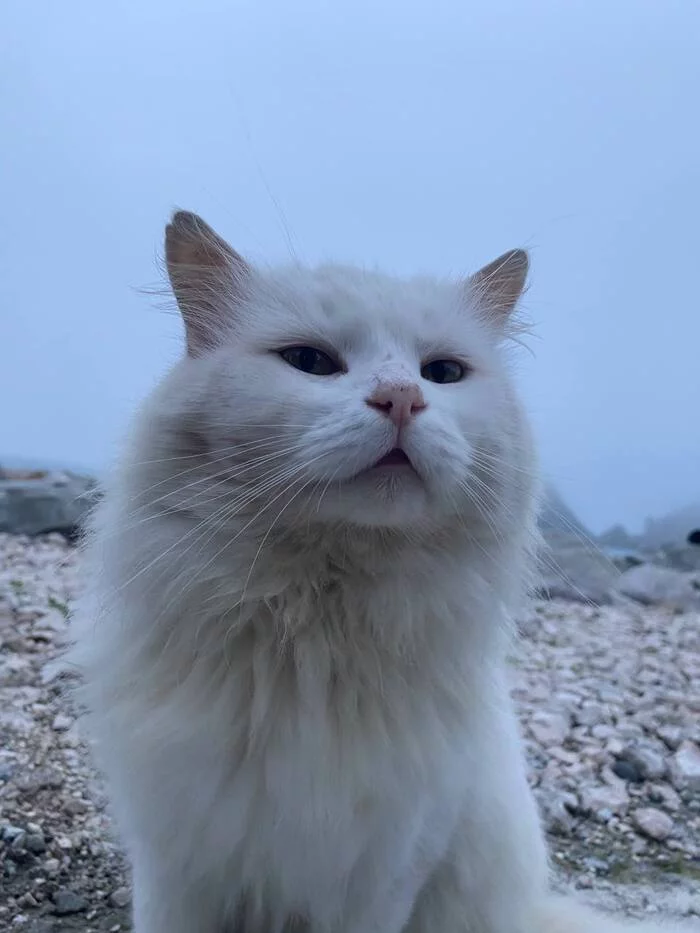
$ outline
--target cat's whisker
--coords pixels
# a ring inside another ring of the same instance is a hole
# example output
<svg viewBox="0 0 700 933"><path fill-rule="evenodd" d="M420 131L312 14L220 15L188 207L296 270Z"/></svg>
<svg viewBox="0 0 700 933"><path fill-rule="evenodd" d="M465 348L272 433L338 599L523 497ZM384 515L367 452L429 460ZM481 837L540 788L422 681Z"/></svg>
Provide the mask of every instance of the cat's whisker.
<svg viewBox="0 0 700 933"><path fill-rule="evenodd" d="M310 422L299 423L284 421L278 423L270 422L261 423L249 422L236 422L228 420L219 422L211 421L207 419L203 426L208 431L219 428L244 429L262 428L266 429L281 428L285 430L274 434L266 435L250 441L244 441L234 442L226 446L218 448L206 448L206 454L215 454L238 449L245 449L253 446L262 440L281 438L285 437L292 430L310 429L314 425ZM133 461L133 466L155 465L175 462L204 456L204 452L195 452L188 454L183 454L166 457L150 458Z"/></svg>
<svg viewBox="0 0 700 933"><path fill-rule="evenodd" d="M264 449L266 452L257 457L247 456L245 460L241 462L237 456L241 453L252 454L257 450L237 451L232 455L212 460L204 461L196 466L164 480L175 479L199 470L203 475L189 484L176 486L168 495L175 494L201 482L205 483L212 479L222 476L228 471L246 471L274 456L296 452L304 448L297 442L280 448L276 442L259 445L259 450ZM212 465L219 463L227 463L224 468L214 473L209 472ZM148 507L160 500L149 499L144 505ZM139 498L143 498L148 492L152 492L155 486L150 486Z"/></svg>
<svg viewBox="0 0 700 933"><path fill-rule="evenodd" d="M505 574L506 578L510 579L517 585L520 580L519 575L512 570L509 566L503 566L500 551L490 551L479 537L471 532L468 525L462 516L460 516L460 522L472 544L474 544L492 566L501 574ZM483 517L485 518L482 508L475 502Z"/></svg>
<svg viewBox="0 0 700 933"><path fill-rule="evenodd" d="M233 506L243 505L258 498L265 492L294 475L302 472L306 466L306 461L304 462L290 465L281 470L276 467L268 471L254 483L245 484L243 488L243 495L234 501ZM266 480L262 484L258 480Z"/></svg>
<svg viewBox="0 0 700 933"><path fill-rule="evenodd" d="M265 442L254 442L249 445L237 445L227 449L226 455L212 459L208 456L208 452L201 452L198 456L201 462L178 473L169 475L140 492L138 496L131 499L141 498L160 486L166 483L200 470L204 471L211 466L223 462L231 462L234 454L249 453L259 448L274 447L278 440L277 436Z"/></svg>
<svg viewBox="0 0 700 933"><path fill-rule="evenodd" d="M220 486L275 460L281 459L295 453L301 448L296 445L279 450L278 449L266 455L248 460L243 465L233 464L214 474L210 475L206 473L197 480L182 486L177 487L166 494L148 502L142 507L149 510L158 503L168 498L178 496L187 489L200 484L208 484L205 489L193 494L190 500L184 500L183 507L194 502L204 494ZM222 477L215 484L210 481L218 477Z"/></svg>
<svg viewBox="0 0 700 933"><path fill-rule="evenodd" d="M611 571L616 571L616 567L614 563L606 554L601 551L600 547L581 527L576 525L563 513L554 506L551 510L554 516L558 518L570 534L575 538L588 550L590 554L595 555L597 559Z"/></svg>
<svg viewBox="0 0 700 933"><path fill-rule="evenodd" d="M200 553L209 541L236 515L250 503L273 488L296 471L299 467L290 467L280 472L277 468L271 469L258 478L255 483L244 484L231 499L218 510L203 519L193 530L202 532L188 547L185 551L178 555L179 559L184 558L197 543L202 545L196 555Z"/></svg>
<svg viewBox="0 0 700 933"><path fill-rule="evenodd" d="M219 512L209 516L195 527L193 531L201 530L200 536L191 541L185 550L178 553L176 560L181 560L198 544L212 540L218 529L231 519L241 504L239 501L231 506L224 506ZM155 621L166 616L170 610L183 596L188 586L195 582L200 582L203 572L216 558L216 554L199 572L196 577L186 579L178 574L177 580L179 587L165 604ZM255 493L261 493L285 480L289 477L285 473L283 476L262 485ZM176 542L179 547L189 536L189 531ZM213 520L215 526L213 530L210 526ZM202 552L203 544L198 551ZM288 472L293 473L292 469Z"/></svg>
<svg viewBox="0 0 700 933"><path fill-rule="evenodd" d="M482 493L469 485L469 481L466 480L460 483L462 489L477 508L491 531L496 541L500 542L502 539L499 532L494 523L493 517L490 513L488 502L484 501ZM472 481L476 477L470 477Z"/></svg>
<svg viewBox="0 0 700 933"><path fill-rule="evenodd" d="M478 465L484 465L489 464L494 467L498 466L502 466L510 473L520 474L529 479L537 480L537 474L532 470L510 462L506 458L500 457L482 449L477 448L474 453L474 462Z"/></svg>
<svg viewBox="0 0 700 933"><path fill-rule="evenodd" d="M134 461L134 466L144 466L160 464L172 463L184 460L197 459L205 459L209 456L215 454L222 454L250 449L255 447L260 441L275 440L285 436L282 434L266 435L253 441L233 443L223 447L217 448L206 448L197 452L166 457ZM210 428L214 426L208 424L207 427ZM173 478L179 474L174 474Z"/></svg>
<svg viewBox="0 0 700 933"><path fill-rule="evenodd" d="M316 509L317 514L319 513L322 501L331 484L335 478L341 468L339 465L331 475L326 484L319 497L317 502Z"/></svg>
<svg viewBox="0 0 700 933"><path fill-rule="evenodd" d="M305 467L306 463L291 466L281 471L276 469L268 471L265 476L270 478L261 483L250 484L244 493L205 522L209 527L205 528L205 537L213 538L221 527L243 508L266 492L302 471ZM202 539L197 539L197 543Z"/></svg>
<svg viewBox="0 0 700 933"><path fill-rule="evenodd" d="M248 588L255 566L262 551L275 526L284 513L289 507L298 497L314 480L310 479L300 487L283 506L279 511L264 535L256 552L244 582L243 589L240 600L242 606L245 602ZM291 484L287 488L286 492L291 488ZM240 622L240 612L239 614L239 624Z"/></svg>
<svg viewBox="0 0 700 933"><path fill-rule="evenodd" d="M290 480L283 490L276 495L253 516L230 540L226 542L212 558L206 563L202 569L202 573L213 563L217 560L230 545L255 522L256 522L265 511L291 489L296 475L302 471L298 468L290 472L292 476L287 475L281 478L285 481ZM324 455L319 455L319 457L313 459L319 459ZM246 587L249 581L246 580Z"/></svg>
<svg viewBox="0 0 700 933"><path fill-rule="evenodd" d="M572 578L570 578L550 552L548 553L546 546L540 553L540 559L543 565L555 574L578 598L583 603L595 608L599 608L599 604L591 597L581 590Z"/></svg>
<svg viewBox="0 0 700 933"><path fill-rule="evenodd" d="M113 595L117 595L127 588L147 572L154 566L170 554L187 538L198 531L202 525L206 525L210 521L211 517L207 517L201 522L191 528L179 539L173 542L163 551L138 570L122 584Z"/></svg>
<svg viewBox="0 0 700 933"><path fill-rule="evenodd" d="M204 483L223 476L218 482L213 482L198 492L193 493L183 500L176 503L178 512L189 511L193 505L208 506L222 498L233 495L230 489L209 498L203 498L210 495L212 490L222 485L227 485L234 479L275 460L282 459L298 449L296 447L249 462L246 466L235 471L231 471L227 469L214 474L210 477L203 477L200 482ZM149 511L158 503L166 500L171 496L175 497L191 486L197 485L198 481L182 487L178 487L167 494L149 502L131 511L129 515L137 515L142 512ZM119 534L134 530L148 523L162 518L163 510L156 510L151 514L124 525ZM259 480L277 471L277 466L257 477ZM250 484L244 483L236 487L236 493ZM109 539L112 535L105 535L105 540Z"/></svg>

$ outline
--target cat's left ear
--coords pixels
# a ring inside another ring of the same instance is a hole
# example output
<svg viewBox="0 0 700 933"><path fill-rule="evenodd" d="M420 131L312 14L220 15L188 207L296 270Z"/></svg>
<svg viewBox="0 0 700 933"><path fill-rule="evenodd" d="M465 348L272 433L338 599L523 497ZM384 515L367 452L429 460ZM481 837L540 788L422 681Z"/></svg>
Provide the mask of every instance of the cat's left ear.
<svg viewBox="0 0 700 933"><path fill-rule="evenodd" d="M188 355L198 356L214 347L229 323L234 306L240 299L251 271L247 263L207 224L196 214L179 210L173 216L165 231L165 255L169 279L185 324Z"/></svg>
<svg viewBox="0 0 700 933"><path fill-rule="evenodd" d="M496 324L504 326L525 289L529 265L529 258L527 252L521 249L514 249L503 254L470 277L467 282L467 286L470 300L476 304L477 308Z"/></svg>

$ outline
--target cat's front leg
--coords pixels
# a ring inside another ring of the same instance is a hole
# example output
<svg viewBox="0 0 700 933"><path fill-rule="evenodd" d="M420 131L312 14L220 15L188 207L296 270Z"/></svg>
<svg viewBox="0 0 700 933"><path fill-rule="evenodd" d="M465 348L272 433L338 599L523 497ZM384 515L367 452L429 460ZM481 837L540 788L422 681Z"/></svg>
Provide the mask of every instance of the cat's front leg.
<svg viewBox="0 0 700 933"><path fill-rule="evenodd" d="M524 786L513 798L510 807L503 807L499 814L490 814L487 806L470 811L461 821L446 855L435 868L418 895L404 933L547 933L533 927L531 919L548 891L548 870L545 849L529 793Z"/></svg>
<svg viewBox="0 0 700 933"><path fill-rule="evenodd" d="M525 918L533 913L529 894L521 891L514 892L499 883L500 879L494 879L494 883L475 887L467 875L461 875L454 862L446 862L434 872L417 899L411 918L404 929L404 933L545 933L544 930L533 930Z"/></svg>
<svg viewBox="0 0 700 933"><path fill-rule="evenodd" d="M533 928L528 918L547 893L549 878L548 861L537 808L526 778L525 767L515 716L508 703L507 690L503 687L500 697L496 696L491 705L498 713L490 722L488 732L472 737L473 765L457 772L467 776L468 783L450 837L449 845L418 894L405 933L545 933Z"/></svg>

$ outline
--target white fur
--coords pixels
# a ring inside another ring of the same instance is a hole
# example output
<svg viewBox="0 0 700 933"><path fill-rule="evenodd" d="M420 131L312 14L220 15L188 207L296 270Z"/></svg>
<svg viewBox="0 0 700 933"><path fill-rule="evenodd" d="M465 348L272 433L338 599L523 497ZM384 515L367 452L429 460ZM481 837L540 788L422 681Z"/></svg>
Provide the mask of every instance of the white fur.
<svg viewBox="0 0 700 933"><path fill-rule="evenodd" d="M395 280L354 270L330 268L251 274L244 293L222 295L220 340L208 353L185 357L146 403L94 519L87 554L87 590L73 621L78 639L72 655L86 677L82 694L121 830L134 865L136 933L277 933L294 928L327 933L612 933L606 922L549 901L547 863L503 668L512 608L521 596L534 544L535 468L529 433L505 368L502 319L482 313L479 292L462 284ZM444 386L420 381L428 406L408 427L403 441L419 475L355 476L394 445L393 427L364 401L377 379L419 379L421 360L429 355L463 358L474 368L465 381ZM301 374L270 351L296 342L326 347L343 358L348 372L327 378Z"/></svg>

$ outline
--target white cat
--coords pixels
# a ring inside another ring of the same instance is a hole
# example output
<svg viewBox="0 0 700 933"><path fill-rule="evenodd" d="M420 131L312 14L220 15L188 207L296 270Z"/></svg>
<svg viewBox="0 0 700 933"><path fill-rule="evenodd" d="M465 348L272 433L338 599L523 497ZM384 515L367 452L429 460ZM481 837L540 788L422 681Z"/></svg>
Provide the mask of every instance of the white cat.
<svg viewBox="0 0 700 933"><path fill-rule="evenodd" d="M135 933L608 933L620 927L549 896L547 860L508 692L504 656L511 634L511 612L522 597L537 540L535 464L529 430L507 374L504 353L514 325L508 321L526 281L527 255L513 250L464 282L402 281L348 267L255 271L194 214L176 213L165 235L168 270L186 327L187 353L146 403L93 521L87 552L87 591L76 613L73 658L85 675L83 694L116 814L134 866Z"/></svg>

